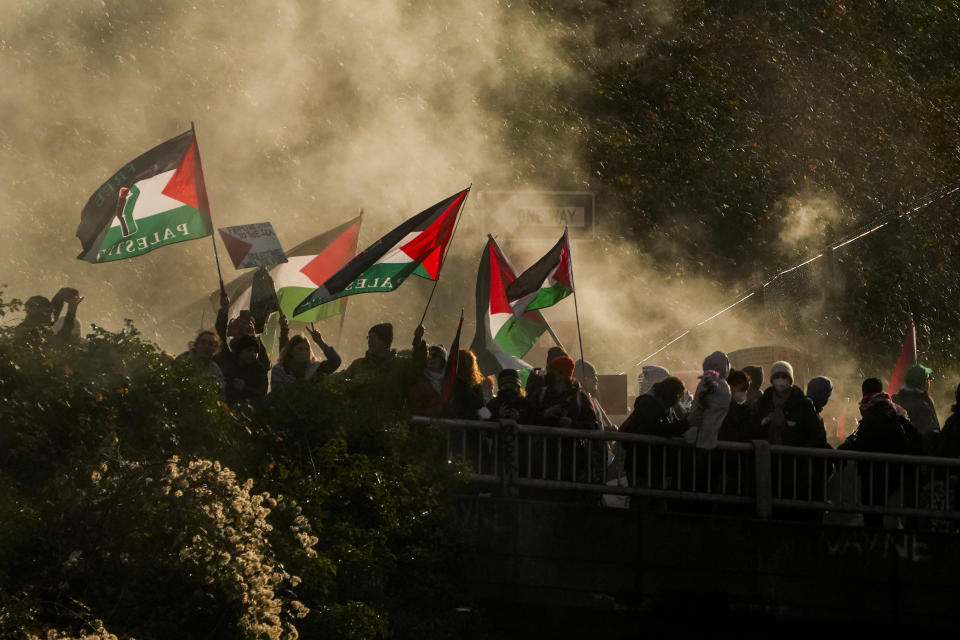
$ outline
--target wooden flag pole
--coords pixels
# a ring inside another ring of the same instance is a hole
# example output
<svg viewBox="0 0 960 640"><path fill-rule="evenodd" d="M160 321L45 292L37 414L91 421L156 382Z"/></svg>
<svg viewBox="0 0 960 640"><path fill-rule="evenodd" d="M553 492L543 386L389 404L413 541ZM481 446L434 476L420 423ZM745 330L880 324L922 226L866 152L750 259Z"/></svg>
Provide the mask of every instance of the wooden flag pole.
<svg viewBox="0 0 960 640"><path fill-rule="evenodd" d="M211 240L213 245L213 249L221 293L224 297L226 294L225 287L222 275L215 238L212 216L212 210L210 213L209 211L211 228ZM195 125L193 121L191 121L191 130L196 144L197 138ZM199 147L197 143L197 148L198 162L199 160ZM205 180L204 182L204 192L206 191ZM208 205L209 203L209 196L207 195ZM201 166L201 174L202 172L202 163Z"/></svg>
<svg viewBox="0 0 960 640"><path fill-rule="evenodd" d="M420 320L417 326L422 326L431 303L439 281L446 258L449 252L445 251L438 270L437 278L434 282L434 284ZM456 222L447 247L448 250L452 244L457 229L462 218L464 208L466 204L466 200L472 188L472 183L468 186L466 195L458 213Z"/></svg>

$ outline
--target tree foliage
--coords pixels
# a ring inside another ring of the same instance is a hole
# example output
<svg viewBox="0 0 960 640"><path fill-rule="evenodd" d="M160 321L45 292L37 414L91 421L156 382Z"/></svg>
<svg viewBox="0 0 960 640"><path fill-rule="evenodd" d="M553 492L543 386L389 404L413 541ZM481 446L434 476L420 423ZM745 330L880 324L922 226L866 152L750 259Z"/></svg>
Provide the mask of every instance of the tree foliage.
<svg viewBox="0 0 960 640"><path fill-rule="evenodd" d="M149 638L454 637L468 621L454 610L466 601L457 576L466 552L466 540L453 519L452 500L461 474L446 462L439 434L414 432L398 417L371 422L363 410L351 409L350 389L324 383L307 383L273 399L263 412L238 418L222 403L214 385L140 337L130 325L118 334L100 330L64 348L17 343L8 335L0 337L0 509L0 636Z"/></svg>

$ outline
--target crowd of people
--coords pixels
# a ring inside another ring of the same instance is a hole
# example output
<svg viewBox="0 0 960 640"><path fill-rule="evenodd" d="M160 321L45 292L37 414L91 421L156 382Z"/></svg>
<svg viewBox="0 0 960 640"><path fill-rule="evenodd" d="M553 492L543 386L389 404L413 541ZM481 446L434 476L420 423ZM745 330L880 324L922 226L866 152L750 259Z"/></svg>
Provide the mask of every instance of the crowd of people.
<svg viewBox="0 0 960 640"><path fill-rule="evenodd" d="M188 350L176 357L217 382L225 401L234 408L255 407L269 395L325 375L371 386L378 398L413 415L492 421L512 420L518 423L585 430L599 429L662 437L681 437L703 449L713 449L719 441L749 442L763 439L772 444L811 448L830 448L822 414L835 386L825 375L812 378L803 389L796 385L793 367L788 361L773 362L767 377L758 365L734 371L726 354L717 350L705 358L697 386L687 390L683 381L661 366L644 366L632 412L619 426L613 422L598 402L597 371L588 361L575 361L559 347L549 349L545 366L525 373L508 368L489 376L480 371L475 354L462 348L451 354L440 344L427 345L422 325L415 330L410 348L396 351L392 324L378 323L368 330L366 353L343 368L340 354L311 326L306 335L290 335L289 323L281 315L278 361L273 365L251 314L245 310L228 322L229 301L224 293L214 329L200 331ZM891 397L878 377L862 381L859 426L837 448L882 453L960 457L960 385L950 416L941 428L930 392L932 370L918 363L907 371L904 386ZM75 289L63 288L51 299L35 295L25 302L26 318L13 330L16 340L45 340L58 345L77 338L81 332L76 309L83 299ZM456 358L455 376L448 375L450 358ZM319 361L314 352L314 345L324 357Z"/></svg>

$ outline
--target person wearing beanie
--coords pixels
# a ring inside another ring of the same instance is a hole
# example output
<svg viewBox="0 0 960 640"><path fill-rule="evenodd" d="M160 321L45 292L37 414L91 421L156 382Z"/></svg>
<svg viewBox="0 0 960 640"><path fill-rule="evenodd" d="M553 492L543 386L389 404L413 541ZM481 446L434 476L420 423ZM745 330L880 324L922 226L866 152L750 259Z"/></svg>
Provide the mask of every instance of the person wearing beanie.
<svg viewBox="0 0 960 640"><path fill-rule="evenodd" d="M806 395L813 403L818 413L821 413L828 402L834 388L831 380L824 376L818 376L811 379L807 385Z"/></svg>
<svg viewBox="0 0 960 640"><path fill-rule="evenodd" d="M582 389L581 385L572 376L575 366L574 360L565 354L549 361L544 383L535 396L531 395L528 388L528 395L537 424L548 426L566 427L582 429L598 429L597 416L591 399Z"/></svg>
<svg viewBox="0 0 960 640"><path fill-rule="evenodd" d="M770 378L771 386L767 388L755 406L757 433L762 434L770 443L791 446L817 448L829 448L823 424L813 403L798 386L793 384L793 367L789 362L779 361L771 365Z"/></svg>
<svg viewBox="0 0 960 640"><path fill-rule="evenodd" d="M553 346L548 349L546 359L546 365L543 369L535 367L528 377L525 385L526 395L531 398L537 396L545 381L547 370L551 361L559 357L567 355L563 348L558 346Z"/></svg>
<svg viewBox="0 0 960 640"><path fill-rule="evenodd" d="M653 385L660 381L665 379L670 376L670 372L666 368L655 365L644 365L642 369L641 373L638 377L638 396L644 395L652 389Z"/></svg>
<svg viewBox="0 0 960 640"><path fill-rule="evenodd" d="M955 392L955 403L951 408L951 413L944 423L942 431L942 449L940 455L947 457L960 457L960 385L958 385Z"/></svg>
<svg viewBox="0 0 960 640"><path fill-rule="evenodd" d="M753 407L762 395L762 386L764 379L764 371L761 366L751 365L743 367L742 371L748 376L750 381L747 393L746 404Z"/></svg>
<svg viewBox="0 0 960 640"><path fill-rule="evenodd" d="M720 351L715 351L703 360L703 372L694 394L693 403L688 419L690 428L684 435L688 442L694 443L698 448L712 449L716 446L720 429L728 411L731 399L731 391L726 379L730 372L730 362L726 354Z"/></svg>
<svg viewBox="0 0 960 640"><path fill-rule="evenodd" d="M909 420L924 437L924 448L930 453L934 453L940 427L935 405L929 393L932 370L921 364L915 364L907 370L904 386L896 393L892 397L893 402L901 406L906 410Z"/></svg>

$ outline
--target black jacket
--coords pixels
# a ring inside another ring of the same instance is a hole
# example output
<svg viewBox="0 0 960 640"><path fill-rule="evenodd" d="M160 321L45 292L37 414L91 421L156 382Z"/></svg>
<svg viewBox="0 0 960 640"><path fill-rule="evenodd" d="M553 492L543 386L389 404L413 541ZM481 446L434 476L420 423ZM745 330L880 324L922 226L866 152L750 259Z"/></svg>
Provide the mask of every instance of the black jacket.
<svg viewBox="0 0 960 640"><path fill-rule="evenodd" d="M780 444L788 446L816 448L830 448L827 442L825 428L812 402L799 387L793 386L789 391L789 395L783 407L785 426L780 434L773 433L770 423L763 425L762 420L775 411L773 387L768 387L754 407L754 423L756 436L767 440L774 444Z"/></svg>

